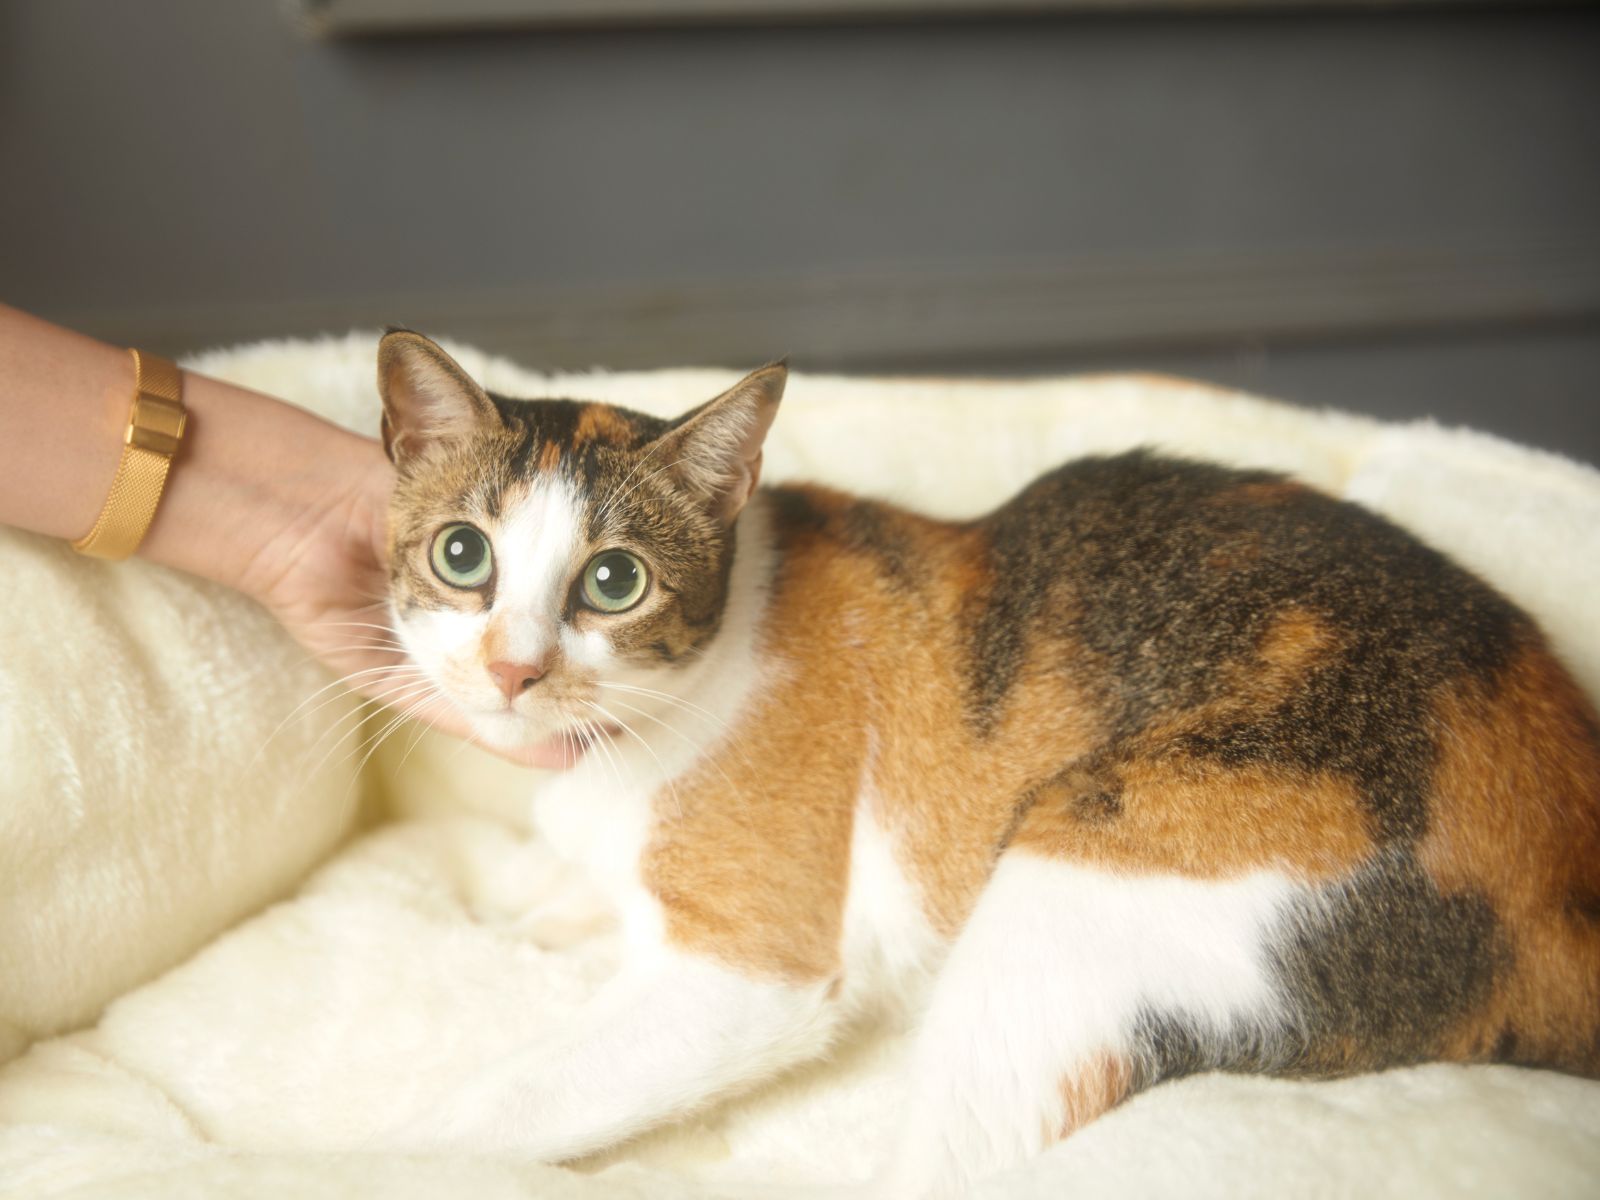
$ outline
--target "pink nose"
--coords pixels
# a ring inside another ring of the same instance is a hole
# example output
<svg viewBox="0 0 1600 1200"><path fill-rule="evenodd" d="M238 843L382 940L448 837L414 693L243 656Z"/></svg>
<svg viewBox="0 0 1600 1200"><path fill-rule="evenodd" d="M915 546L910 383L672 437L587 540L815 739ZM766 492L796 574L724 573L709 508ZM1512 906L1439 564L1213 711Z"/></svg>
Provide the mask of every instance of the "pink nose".
<svg viewBox="0 0 1600 1200"><path fill-rule="evenodd" d="M487 669L507 699L508 704L513 703L520 693L530 688L541 678L545 671L543 665L528 663L510 663L499 661L488 663Z"/></svg>

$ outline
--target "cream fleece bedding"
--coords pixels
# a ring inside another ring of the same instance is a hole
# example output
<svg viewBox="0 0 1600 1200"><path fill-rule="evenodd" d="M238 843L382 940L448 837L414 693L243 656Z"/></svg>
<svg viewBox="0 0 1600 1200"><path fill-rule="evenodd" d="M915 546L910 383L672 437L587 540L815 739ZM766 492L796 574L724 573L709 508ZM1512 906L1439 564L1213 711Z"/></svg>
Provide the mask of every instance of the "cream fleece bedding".
<svg viewBox="0 0 1600 1200"><path fill-rule="evenodd" d="M412 1159L366 1151L367 1140L462 1074L578 1007L613 966L615 946L581 879L522 832L537 779L459 744L404 730L364 767L333 740L360 715L333 691L294 711L327 680L261 613L240 599L155 568L91 564L42 539L0 532L0 1062L0 1182L0 1196L617 1197L759 1196L782 1183L862 1178L879 1158L900 1106L905 1033L891 1025L861 1030L833 1059L572 1170L470 1158ZM1600 694L1600 472L1474 433L1318 414L1164 379L1129 377L999 383L795 377L768 449L768 478L815 478L955 516L980 512L1044 468L1072 455L1149 444L1235 463L1276 467L1389 514L1488 577L1537 616L1591 694ZM1319 1085L1207 1075L1146 1092L1019 1171L984 1182L977 1196L1588 1196L1600 1194L1600 1085L1538 1071L1434 1066ZM361 430L376 428L372 335L257 346L196 359L196 368L289 398ZM719 371L543 377L456 347L461 363L497 391L607 398L666 413L699 402L731 378ZM363 795L388 819L344 843Z"/></svg>

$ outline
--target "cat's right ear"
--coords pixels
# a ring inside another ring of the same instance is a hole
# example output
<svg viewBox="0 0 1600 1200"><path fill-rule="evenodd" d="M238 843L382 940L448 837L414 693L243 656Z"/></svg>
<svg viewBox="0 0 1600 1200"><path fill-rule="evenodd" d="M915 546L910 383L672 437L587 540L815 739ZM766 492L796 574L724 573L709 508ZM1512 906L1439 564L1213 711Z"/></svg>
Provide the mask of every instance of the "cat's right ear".
<svg viewBox="0 0 1600 1200"><path fill-rule="evenodd" d="M392 329L383 336L378 351L378 384L383 403L382 438L386 454L395 464L415 455L430 443L467 437L483 428L499 426L498 412L489 396L449 355L430 339L409 330Z"/></svg>
<svg viewBox="0 0 1600 1200"><path fill-rule="evenodd" d="M678 418L654 445L665 447L665 468L694 498L730 525L759 481L762 459L762 446L784 392L788 371L786 361L778 361L756 370L712 400Z"/></svg>

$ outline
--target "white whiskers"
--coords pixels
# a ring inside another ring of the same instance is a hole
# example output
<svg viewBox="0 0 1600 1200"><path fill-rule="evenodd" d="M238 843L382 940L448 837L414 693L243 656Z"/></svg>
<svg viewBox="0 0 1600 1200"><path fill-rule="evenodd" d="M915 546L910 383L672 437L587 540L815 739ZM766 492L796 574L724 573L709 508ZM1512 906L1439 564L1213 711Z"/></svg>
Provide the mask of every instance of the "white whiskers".
<svg viewBox="0 0 1600 1200"><path fill-rule="evenodd" d="M628 733L641 745L656 763L673 799L676 815L681 820L683 813L682 804L675 785L673 774L667 770L666 765L647 740L623 720L600 705L584 699L582 703L596 712L607 721Z"/></svg>

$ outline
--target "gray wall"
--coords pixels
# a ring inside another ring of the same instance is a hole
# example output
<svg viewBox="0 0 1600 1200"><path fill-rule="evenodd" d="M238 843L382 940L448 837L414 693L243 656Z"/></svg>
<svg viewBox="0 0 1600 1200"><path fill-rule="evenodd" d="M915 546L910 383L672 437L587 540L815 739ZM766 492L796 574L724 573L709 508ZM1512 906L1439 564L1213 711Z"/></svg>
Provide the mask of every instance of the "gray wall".
<svg viewBox="0 0 1600 1200"><path fill-rule="evenodd" d="M1314 404L1477 424L1600 462L1600 15L1585 9L1107 16L762 27L620 28L335 41L304 37L273 3L206 0L0 0L0 277L7 300L108 337L177 350L234 339L401 322L472 339L537 365L749 364L786 352L803 368L997 373L1128 366L1184 371Z"/></svg>

